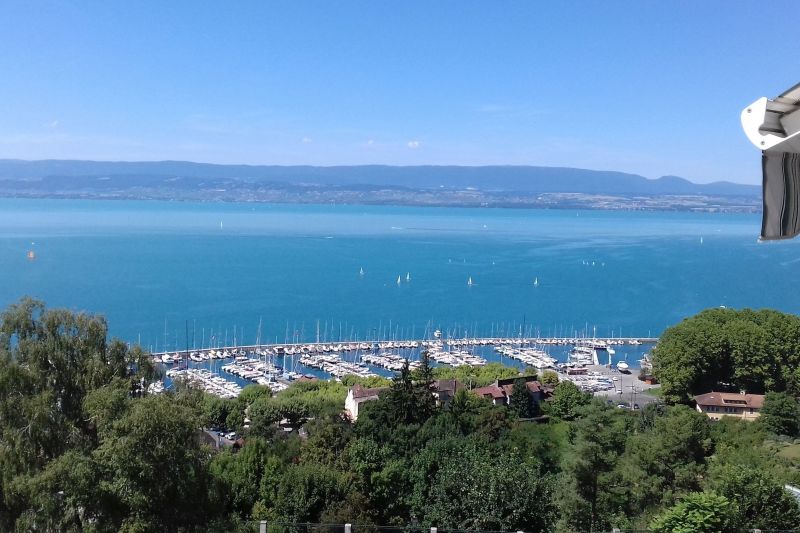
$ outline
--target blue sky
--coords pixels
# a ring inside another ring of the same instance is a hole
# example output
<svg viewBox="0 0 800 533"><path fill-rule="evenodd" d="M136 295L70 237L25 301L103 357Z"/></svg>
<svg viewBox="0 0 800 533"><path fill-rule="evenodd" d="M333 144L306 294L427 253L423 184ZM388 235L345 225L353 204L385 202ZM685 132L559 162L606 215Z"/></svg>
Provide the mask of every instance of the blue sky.
<svg viewBox="0 0 800 533"><path fill-rule="evenodd" d="M657 1L605 2L538 2L534 1L304 2L213 2L4 2L0 14L0 158L69 158L115 160L186 160L226 163L335 165L344 164L528 164L621 170L651 177L674 174L700 182L723 180L760 183L759 152L746 141L738 120L741 109L760 96L774 96L800 80L799 60L787 58L800 18L793 3Z"/></svg>

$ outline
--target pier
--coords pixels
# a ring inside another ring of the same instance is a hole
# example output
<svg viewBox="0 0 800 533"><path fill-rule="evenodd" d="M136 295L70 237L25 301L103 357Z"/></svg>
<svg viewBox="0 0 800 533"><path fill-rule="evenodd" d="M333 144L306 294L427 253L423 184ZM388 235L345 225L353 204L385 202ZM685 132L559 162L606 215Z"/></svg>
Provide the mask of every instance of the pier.
<svg viewBox="0 0 800 533"><path fill-rule="evenodd" d="M168 367L166 377L186 379L194 386L223 397L235 396L248 382L264 385L276 392L283 390L293 381L305 376L326 379L340 379L348 375L367 377L382 375L386 377L400 370L407 361L411 369L419 368L422 351L427 353L433 365L482 367L492 360L505 364L512 363L521 369L531 367L537 372L553 370L558 372L560 379L574 381L582 390L593 393L604 393L628 385L629 365L620 358L616 360L624 372L619 372L612 364L612 357L621 346L637 348L641 355L642 346L656 343L656 338L550 338L528 337L446 338L436 336L432 339L368 342L324 342L245 345L158 352L151 354L155 362ZM553 351L561 351L561 360L554 356Z"/></svg>

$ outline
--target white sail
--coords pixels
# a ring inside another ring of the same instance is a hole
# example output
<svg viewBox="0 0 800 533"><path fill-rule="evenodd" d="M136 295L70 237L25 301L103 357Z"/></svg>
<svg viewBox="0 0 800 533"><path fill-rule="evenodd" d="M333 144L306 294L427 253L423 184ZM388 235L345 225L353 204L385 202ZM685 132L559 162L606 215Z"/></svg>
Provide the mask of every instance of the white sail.
<svg viewBox="0 0 800 533"><path fill-rule="evenodd" d="M410 282L410 273L407 273L406 278L406 282Z"/></svg>
<svg viewBox="0 0 800 533"><path fill-rule="evenodd" d="M474 285L473 284L473 281L471 277L471 275L468 279L467 285L470 286Z"/></svg>
<svg viewBox="0 0 800 533"><path fill-rule="evenodd" d="M363 276L364 274L364 270L362 266L359 271L359 275Z"/></svg>
<svg viewBox="0 0 800 533"><path fill-rule="evenodd" d="M538 287L539 283L538 281L538 277L536 277L533 283L534 287Z"/></svg>
<svg viewBox="0 0 800 533"><path fill-rule="evenodd" d="M398 285L402 284L401 283L401 277L402 276L398 275L397 282Z"/></svg>

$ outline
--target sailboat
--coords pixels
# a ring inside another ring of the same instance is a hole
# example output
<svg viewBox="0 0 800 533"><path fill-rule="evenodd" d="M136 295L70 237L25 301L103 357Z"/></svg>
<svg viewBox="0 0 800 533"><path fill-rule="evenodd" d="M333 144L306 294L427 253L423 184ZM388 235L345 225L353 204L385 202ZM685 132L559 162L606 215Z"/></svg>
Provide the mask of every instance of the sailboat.
<svg viewBox="0 0 800 533"><path fill-rule="evenodd" d="M539 283L538 281L538 277L537 276L534 280L533 285L534 287L538 287Z"/></svg>
<svg viewBox="0 0 800 533"><path fill-rule="evenodd" d="M406 282L410 282L410 273L407 272L406 278Z"/></svg>
<svg viewBox="0 0 800 533"><path fill-rule="evenodd" d="M473 281L471 277L471 275L468 279L467 285L471 287L472 286L474 285Z"/></svg>
<svg viewBox="0 0 800 533"><path fill-rule="evenodd" d="M362 276L364 275L364 270L362 266L359 271L359 275Z"/></svg>
<svg viewBox="0 0 800 533"><path fill-rule="evenodd" d="M700 243L702 246L703 242L703 238L701 235L700 239Z"/></svg>
<svg viewBox="0 0 800 533"><path fill-rule="evenodd" d="M402 281L401 282L401 277L402 276L398 275L397 282L398 285L400 285Z"/></svg>

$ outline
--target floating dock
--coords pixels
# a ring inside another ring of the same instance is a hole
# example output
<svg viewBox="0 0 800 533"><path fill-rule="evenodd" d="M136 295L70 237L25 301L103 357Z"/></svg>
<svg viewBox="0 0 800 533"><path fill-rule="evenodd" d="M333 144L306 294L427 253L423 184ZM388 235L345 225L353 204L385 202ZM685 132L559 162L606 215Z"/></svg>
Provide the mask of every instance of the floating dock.
<svg viewBox="0 0 800 533"><path fill-rule="evenodd" d="M291 382L302 377L302 373L312 369L326 373L322 377L339 379L347 375L366 377L375 376L378 368L397 373L408 359L411 368L419 367L419 355L425 350L435 363L451 366L481 366L487 364L486 353L496 353L502 358L513 359L520 363L540 369L558 369L562 378L571 380L588 392L599 392L615 388L617 379L592 371L588 376L585 362L571 360L561 363L544 351L549 346L574 346L581 349L596 349L613 354L613 347L627 346L638 347L656 342L657 338L550 338L489 337L485 338L440 338L417 340L399 340L375 342L328 342L245 345L158 352L151 354L155 362L168 366L167 377L187 379L194 386L223 397L235 396L247 382L268 386L275 392L285 389ZM209 367L203 369L191 368L190 363ZM229 380L231 375L239 378L238 384ZM278 366L278 360L282 360L282 366Z"/></svg>
<svg viewBox="0 0 800 533"><path fill-rule="evenodd" d="M589 343L604 344L609 346L654 344L658 341L658 337L600 338L552 337L545 338L537 337L484 337L480 338L460 338L383 341L376 342L360 341L347 341L243 345L223 347L182 349L154 352L150 355L157 359L162 359L164 355L180 359L194 355L202 360L250 355L279 355L277 356L332 353L369 352L398 349L439 349L453 347L460 348L472 346L515 346L528 347L554 345L562 346L573 345L581 345Z"/></svg>

